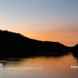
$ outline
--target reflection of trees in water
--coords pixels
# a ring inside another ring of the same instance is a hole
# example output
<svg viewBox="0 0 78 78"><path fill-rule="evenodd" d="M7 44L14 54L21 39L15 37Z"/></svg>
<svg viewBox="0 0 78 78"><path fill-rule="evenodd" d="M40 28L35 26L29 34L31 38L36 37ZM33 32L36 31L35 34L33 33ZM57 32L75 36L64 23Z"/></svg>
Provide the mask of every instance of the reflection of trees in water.
<svg viewBox="0 0 78 78"><path fill-rule="evenodd" d="M71 69L67 66L71 65L75 65L76 61L74 59L71 55L67 55L69 56L66 56L62 58L57 59L56 57L56 59L52 58L39 58L35 59L37 58L33 59L28 59L27 61L27 59L23 61L19 64L18 65L16 64L17 65L12 64L12 63L5 66L5 68L1 65L3 64L0 65L1 71L0 69L1 73L0 71L0 77L3 78L75 78L73 77L78 78L75 76L78 76L77 72L78 74L77 70L73 69ZM40 66L40 64L42 69L38 70L40 69L31 69L33 67ZM25 69L25 67L30 67L29 71L28 69ZM67 70L70 69L69 71Z"/></svg>

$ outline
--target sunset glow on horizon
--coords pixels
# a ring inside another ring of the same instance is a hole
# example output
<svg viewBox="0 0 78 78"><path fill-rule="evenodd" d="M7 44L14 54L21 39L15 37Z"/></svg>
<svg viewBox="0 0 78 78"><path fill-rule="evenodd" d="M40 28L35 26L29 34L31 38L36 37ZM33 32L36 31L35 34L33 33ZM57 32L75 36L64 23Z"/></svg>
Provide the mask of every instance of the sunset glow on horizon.
<svg viewBox="0 0 78 78"><path fill-rule="evenodd" d="M20 33L24 34L24 35L29 37L32 38L41 40L58 41L63 43L67 45L73 45L78 43L78 8L77 10L78 5L78 1L76 0L74 0L74 3L73 0L69 1L71 0L59 0L61 1L57 0L0 0L0 29L5 30L7 30Z"/></svg>

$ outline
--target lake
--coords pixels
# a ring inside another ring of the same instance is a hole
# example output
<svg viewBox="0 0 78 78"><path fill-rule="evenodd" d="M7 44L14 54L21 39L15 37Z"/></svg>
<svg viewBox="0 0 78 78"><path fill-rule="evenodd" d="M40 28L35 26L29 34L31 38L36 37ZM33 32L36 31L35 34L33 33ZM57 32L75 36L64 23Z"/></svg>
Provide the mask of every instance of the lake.
<svg viewBox="0 0 78 78"><path fill-rule="evenodd" d="M76 60L71 56L73 55L67 55L69 56L65 56L60 58L43 58L45 57L40 58L26 59L25 58L22 62L15 64L11 64L13 63L9 64L7 64L4 68L0 63L0 78L78 78L78 69Z"/></svg>

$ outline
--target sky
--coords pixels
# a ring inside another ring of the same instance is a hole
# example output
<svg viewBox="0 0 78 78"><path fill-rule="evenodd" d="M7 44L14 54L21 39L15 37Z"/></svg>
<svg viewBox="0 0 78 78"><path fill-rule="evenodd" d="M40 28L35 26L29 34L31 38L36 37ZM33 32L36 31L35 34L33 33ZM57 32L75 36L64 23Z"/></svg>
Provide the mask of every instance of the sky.
<svg viewBox="0 0 78 78"><path fill-rule="evenodd" d="M78 41L77 33L78 35L78 0L0 0L0 29L13 31L18 32L30 37L43 40L59 41L63 41L66 44L74 44L78 42L77 39ZM49 38L47 34L50 33L49 36L50 34ZM56 38L57 36L57 35L61 36L57 38ZM52 36L51 33L55 35L55 36ZM46 35L48 38L43 37ZM58 33L62 33L60 34L59 35ZM63 39L61 38L62 36L63 38ZM56 33L58 34L56 35ZM71 35L72 33L72 37ZM74 36L74 40L73 38Z"/></svg>

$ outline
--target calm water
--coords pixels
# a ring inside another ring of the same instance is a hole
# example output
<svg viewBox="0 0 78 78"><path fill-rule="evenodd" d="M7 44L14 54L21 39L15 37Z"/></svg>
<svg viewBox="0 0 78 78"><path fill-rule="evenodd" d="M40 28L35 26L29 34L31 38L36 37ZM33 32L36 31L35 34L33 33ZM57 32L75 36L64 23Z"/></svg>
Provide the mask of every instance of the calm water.
<svg viewBox="0 0 78 78"><path fill-rule="evenodd" d="M0 63L0 78L78 78L78 67L75 68L70 66L77 66L77 64L74 58L70 55L69 55L67 56L66 56L62 58L57 59L51 58L37 58L25 60L24 59L21 63L17 64L12 65L14 64L9 64L4 68Z"/></svg>

